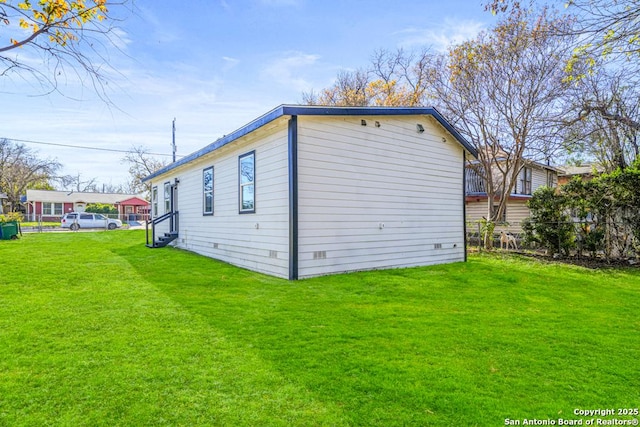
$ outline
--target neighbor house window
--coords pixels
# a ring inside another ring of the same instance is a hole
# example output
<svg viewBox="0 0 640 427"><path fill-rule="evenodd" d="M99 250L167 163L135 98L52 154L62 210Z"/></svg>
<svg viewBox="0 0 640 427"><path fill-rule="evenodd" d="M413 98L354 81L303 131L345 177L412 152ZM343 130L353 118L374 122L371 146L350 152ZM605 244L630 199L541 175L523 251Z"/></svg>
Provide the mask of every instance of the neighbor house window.
<svg viewBox="0 0 640 427"><path fill-rule="evenodd" d="M255 213L255 151L239 156L239 197L240 201L239 206L240 213Z"/></svg>
<svg viewBox="0 0 640 427"><path fill-rule="evenodd" d="M152 200L153 212L153 216L154 218L158 216L158 189L156 185L152 190Z"/></svg>
<svg viewBox="0 0 640 427"><path fill-rule="evenodd" d="M522 171L522 172L521 184L522 194L531 195L532 193L532 169L527 167L524 167Z"/></svg>
<svg viewBox="0 0 640 427"><path fill-rule="evenodd" d="M212 215L214 207L214 174L213 176L214 170L212 166L203 170L203 215Z"/></svg>
<svg viewBox="0 0 640 427"><path fill-rule="evenodd" d="M556 185L555 177L555 173L552 171L548 170L547 173L547 186L550 188L554 188Z"/></svg>
<svg viewBox="0 0 640 427"><path fill-rule="evenodd" d="M42 205L42 215L57 216L62 216L63 214L63 203L59 203L43 202Z"/></svg>
<svg viewBox="0 0 640 427"><path fill-rule="evenodd" d="M165 208L164 213L169 213L171 210L171 186L169 182L164 183L164 196Z"/></svg>

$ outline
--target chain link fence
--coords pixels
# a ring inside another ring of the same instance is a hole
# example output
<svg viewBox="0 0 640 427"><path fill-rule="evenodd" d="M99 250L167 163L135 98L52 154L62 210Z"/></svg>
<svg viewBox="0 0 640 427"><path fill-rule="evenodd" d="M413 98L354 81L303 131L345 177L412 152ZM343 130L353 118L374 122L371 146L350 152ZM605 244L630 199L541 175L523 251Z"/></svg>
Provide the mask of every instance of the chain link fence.
<svg viewBox="0 0 640 427"><path fill-rule="evenodd" d="M575 257L611 260L619 259L630 260L638 260L640 256L640 236L636 236L633 225L624 221L609 221L605 222L585 221L573 221L557 222L543 223L524 222L520 223L497 223L491 235L487 235L486 229L480 222L467 222L467 240L469 249L481 251L489 249L499 249L513 251L532 251L558 257Z"/></svg>
<svg viewBox="0 0 640 427"><path fill-rule="evenodd" d="M68 230L70 228L62 228L61 223L63 216L59 215L28 215L24 214L21 220L21 227L23 232L48 232ZM149 214L113 214L99 213L104 217L111 219L116 219L122 221L122 228L129 228L144 227L145 223L149 218ZM105 221L105 229L107 225Z"/></svg>

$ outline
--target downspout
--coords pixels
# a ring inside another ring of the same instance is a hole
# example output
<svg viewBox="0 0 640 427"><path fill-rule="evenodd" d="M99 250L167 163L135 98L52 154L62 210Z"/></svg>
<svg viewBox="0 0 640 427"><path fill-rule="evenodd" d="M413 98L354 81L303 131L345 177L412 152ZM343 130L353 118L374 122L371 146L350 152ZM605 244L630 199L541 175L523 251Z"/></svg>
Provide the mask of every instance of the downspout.
<svg viewBox="0 0 640 427"><path fill-rule="evenodd" d="M298 151L298 136L297 115L292 115L288 124L288 160L289 182L289 280L298 280L299 261L298 246Z"/></svg>
<svg viewBox="0 0 640 427"><path fill-rule="evenodd" d="M462 197L463 219L463 224L464 246L464 262L467 262L467 248L468 244L467 237L466 211L466 152L463 148L462 158L463 156L462 169Z"/></svg>

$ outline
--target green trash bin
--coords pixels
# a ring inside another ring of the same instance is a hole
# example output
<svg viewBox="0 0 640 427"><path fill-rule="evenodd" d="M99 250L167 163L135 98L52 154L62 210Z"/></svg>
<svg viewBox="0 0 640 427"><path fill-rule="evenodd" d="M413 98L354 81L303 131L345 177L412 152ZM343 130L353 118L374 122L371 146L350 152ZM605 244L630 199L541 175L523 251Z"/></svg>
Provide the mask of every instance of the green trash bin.
<svg viewBox="0 0 640 427"><path fill-rule="evenodd" d="M14 240L18 238L19 226L17 221L11 221L0 224L0 239L5 240Z"/></svg>

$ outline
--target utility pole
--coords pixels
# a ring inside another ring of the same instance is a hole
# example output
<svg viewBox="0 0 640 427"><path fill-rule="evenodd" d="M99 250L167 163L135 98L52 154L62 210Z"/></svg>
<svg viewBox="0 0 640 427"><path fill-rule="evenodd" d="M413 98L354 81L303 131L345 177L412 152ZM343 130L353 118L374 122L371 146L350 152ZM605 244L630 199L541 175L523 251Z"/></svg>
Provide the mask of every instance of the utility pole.
<svg viewBox="0 0 640 427"><path fill-rule="evenodd" d="M174 117L173 121L172 130L172 146L173 162L177 161L176 160L176 142L175 138L176 130L175 123L176 119Z"/></svg>

